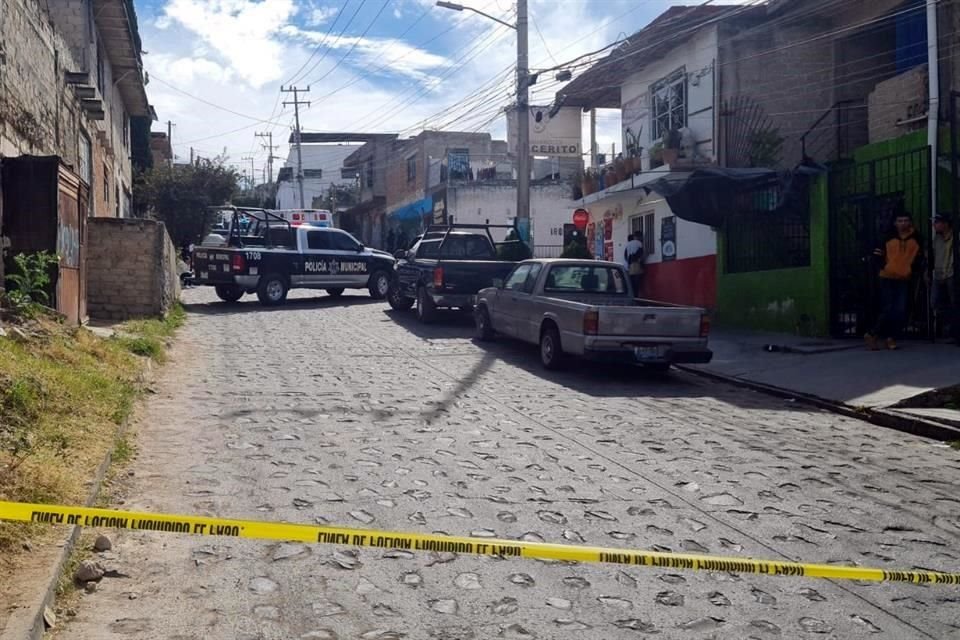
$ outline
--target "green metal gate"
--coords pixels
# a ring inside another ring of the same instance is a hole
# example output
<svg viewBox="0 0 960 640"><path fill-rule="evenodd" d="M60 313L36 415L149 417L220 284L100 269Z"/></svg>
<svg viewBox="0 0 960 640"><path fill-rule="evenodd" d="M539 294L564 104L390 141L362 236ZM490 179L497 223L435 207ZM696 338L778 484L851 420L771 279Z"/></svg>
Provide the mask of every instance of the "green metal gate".
<svg viewBox="0 0 960 640"><path fill-rule="evenodd" d="M901 210L911 215L920 245L926 248L930 232L930 147L922 147L894 155L863 162L838 163L830 168L830 321L832 334L837 337L858 337L869 331L876 319L879 305L878 274L882 266L873 251L882 246L892 231L895 218ZM928 295L922 272L918 269L912 278L906 335L925 338L930 332Z"/></svg>

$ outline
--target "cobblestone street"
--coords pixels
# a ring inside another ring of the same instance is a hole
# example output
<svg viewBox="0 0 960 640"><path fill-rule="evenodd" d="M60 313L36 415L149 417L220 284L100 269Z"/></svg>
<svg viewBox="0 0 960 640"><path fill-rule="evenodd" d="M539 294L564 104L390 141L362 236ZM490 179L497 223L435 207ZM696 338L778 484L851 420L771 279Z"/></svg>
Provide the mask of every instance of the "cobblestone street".
<svg viewBox="0 0 960 640"><path fill-rule="evenodd" d="M453 314L428 327L363 295L298 294L284 307L265 309L249 296L236 306L221 303L205 288L184 292L189 316L141 418L125 509L624 547L896 568L959 569L960 540L959 453L936 443L677 372L665 377L627 369L576 363L558 374L542 371L535 349L507 342L474 343L470 319ZM104 562L126 577L106 578L59 634L66 638L414 639L555 638L818 638L960 638L960 591L955 587L856 583L493 558L122 532Z"/></svg>

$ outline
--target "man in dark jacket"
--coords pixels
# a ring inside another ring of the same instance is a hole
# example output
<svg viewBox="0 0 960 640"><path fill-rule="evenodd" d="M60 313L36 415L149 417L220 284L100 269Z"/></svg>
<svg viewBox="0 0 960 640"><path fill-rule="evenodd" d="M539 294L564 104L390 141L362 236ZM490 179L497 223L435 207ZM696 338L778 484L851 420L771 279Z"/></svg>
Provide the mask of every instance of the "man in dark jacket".
<svg viewBox="0 0 960 640"><path fill-rule="evenodd" d="M880 350L880 340L885 339L886 349L897 350L897 341L907 321L907 309L911 278L914 272L915 264L922 252L910 216L905 213L899 213L896 219L894 236L887 241L883 247L875 250L875 255L883 259L883 266L879 274L880 284L881 310L874 329L865 335L865 342L870 350Z"/></svg>

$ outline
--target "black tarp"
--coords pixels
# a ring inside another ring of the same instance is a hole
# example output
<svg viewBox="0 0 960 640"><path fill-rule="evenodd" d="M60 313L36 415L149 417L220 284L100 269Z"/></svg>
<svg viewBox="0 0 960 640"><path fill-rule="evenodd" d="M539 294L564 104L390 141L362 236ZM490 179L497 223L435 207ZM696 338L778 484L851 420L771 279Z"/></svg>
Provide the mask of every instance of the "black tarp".
<svg viewBox="0 0 960 640"><path fill-rule="evenodd" d="M722 227L727 216L734 212L736 196L755 190L778 187L783 201L790 199L797 191L796 187L807 182L810 177L822 173L824 169L816 166L800 166L792 171L780 172L772 169L754 168L731 169L714 167L699 168L688 172L673 172L645 186L647 192L655 192L664 197L675 215L682 219L718 228Z"/></svg>

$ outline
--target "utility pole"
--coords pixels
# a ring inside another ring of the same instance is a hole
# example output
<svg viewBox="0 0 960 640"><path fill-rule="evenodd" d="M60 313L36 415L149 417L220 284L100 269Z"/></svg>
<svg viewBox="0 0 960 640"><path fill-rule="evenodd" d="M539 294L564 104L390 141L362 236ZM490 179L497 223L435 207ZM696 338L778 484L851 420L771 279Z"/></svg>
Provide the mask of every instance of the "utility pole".
<svg viewBox="0 0 960 640"><path fill-rule="evenodd" d="M173 165L174 155L172 140L172 129L173 123L169 119L167 122L167 127L168 143L170 150L170 158L169 163L171 168Z"/></svg>
<svg viewBox="0 0 960 640"><path fill-rule="evenodd" d="M516 222L520 238L525 242L530 243L530 152L529 107L528 34L528 17L527 0L517 0L517 97L518 151L517 164L518 172Z"/></svg>
<svg viewBox="0 0 960 640"><path fill-rule="evenodd" d="M272 143L272 132L259 133L255 133L255 137L268 139L268 144L261 144L262 148L269 150L268 151L267 168L267 183L273 183L273 173L272 168L275 157L272 152L278 147Z"/></svg>
<svg viewBox="0 0 960 640"><path fill-rule="evenodd" d="M517 31L517 107L516 111L518 140L517 145L517 192L516 225L521 238L525 243L530 241L530 177L531 169L529 122L529 87L530 81L528 63L528 0L517 0L517 21L515 26L479 9L444 0L437 0L436 5L442 8L460 12L469 11L485 17Z"/></svg>
<svg viewBox="0 0 960 640"><path fill-rule="evenodd" d="M190 164L193 165L194 163L194 149L191 145L190 150Z"/></svg>
<svg viewBox="0 0 960 640"><path fill-rule="evenodd" d="M307 93L311 90L309 85L304 89L300 89L295 86L288 88L281 87L281 92L286 93L293 93L294 97L293 101L283 101L283 107L292 104L295 109L295 142L297 150L297 177L299 193L300 207L302 209L306 208L305 204L301 141L301 131L299 115L299 106L302 104L309 106L311 102L305 101L300 101L298 97L299 92Z"/></svg>

